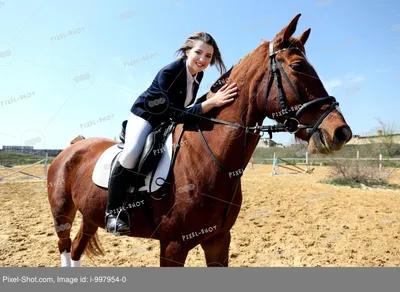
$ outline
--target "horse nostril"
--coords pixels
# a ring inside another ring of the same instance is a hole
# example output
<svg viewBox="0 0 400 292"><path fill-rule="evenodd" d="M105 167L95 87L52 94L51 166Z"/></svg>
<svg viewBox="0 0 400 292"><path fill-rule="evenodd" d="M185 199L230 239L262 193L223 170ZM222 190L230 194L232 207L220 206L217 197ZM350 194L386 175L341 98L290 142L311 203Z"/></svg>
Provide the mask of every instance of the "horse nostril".
<svg viewBox="0 0 400 292"><path fill-rule="evenodd" d="M349 127L347 126L343 126L336 129L335 134L334 136L337 141L346 143L347 142L351 139L352 135L352 133Z"/></svg>

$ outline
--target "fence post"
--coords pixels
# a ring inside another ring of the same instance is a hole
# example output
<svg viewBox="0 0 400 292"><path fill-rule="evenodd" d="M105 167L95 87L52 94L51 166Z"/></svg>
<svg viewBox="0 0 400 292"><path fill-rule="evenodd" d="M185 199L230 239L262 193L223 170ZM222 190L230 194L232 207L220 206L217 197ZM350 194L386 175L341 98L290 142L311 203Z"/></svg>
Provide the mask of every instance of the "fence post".
<svg viewBox="0 0 400 292"><path fill-rule="evenodd" d="M357 156L356 157L358 161L359 159L359 150L357 150Z"/></svg>
<svg viewBox="0 0 400 292"><path fill-rule="evenodd" d="M46 155L44 169L44 179L47 179L47 174L48 160L48 153L46 150Z"/></svg>
<svg viewBox="0 0 400 292"><path fill-rule="evenodd" d="M382 166L382 155L380 152L379 157L379 169L381 172Z"/></svg>
<svg viewBox="0 0 400 292"><path fill-rule="evenodd" d="M306 153L306 171L308 171L308 150Z"/></svg>
<svg viewBox="0 0 400 292"><path fill-rule="evenodd" d="M275 175L276 174L275 169L275 162L276 158L276 154L274 151L273 161L272 166L271 175Z"/></svg>

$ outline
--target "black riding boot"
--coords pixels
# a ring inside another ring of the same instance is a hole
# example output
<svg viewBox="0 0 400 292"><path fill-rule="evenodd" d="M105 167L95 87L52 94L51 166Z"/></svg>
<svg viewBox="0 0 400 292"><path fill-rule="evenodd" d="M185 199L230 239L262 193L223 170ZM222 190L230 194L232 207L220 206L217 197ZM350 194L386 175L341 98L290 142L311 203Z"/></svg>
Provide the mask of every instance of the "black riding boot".
<svg viewBox="0 0 400 292"><path fill-rule="evenodd" d="M126 169L117 161L112 173L111 174L108 192L108 197L106 213L105 221L106 227L106 232L111 232L115 235L125 235L129 234L130 230L130 219L127 211L122 210L123 204L126 198L126 194L129 186L128 174L129 174L128 170Z"/></svg>

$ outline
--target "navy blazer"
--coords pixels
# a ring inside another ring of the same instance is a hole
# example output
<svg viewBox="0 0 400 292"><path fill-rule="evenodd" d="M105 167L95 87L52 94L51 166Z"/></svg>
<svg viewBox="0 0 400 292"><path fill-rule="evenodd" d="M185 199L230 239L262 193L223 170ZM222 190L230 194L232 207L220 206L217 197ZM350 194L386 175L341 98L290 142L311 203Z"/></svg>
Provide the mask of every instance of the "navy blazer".
<svg viewBox="0 0 400 292"><path fill-rule="evenodd" d="M197 121L202 113L201 104L196 104L189 108L184 108L187 92L187 78L186 59L179 59L164 67L159 71L148 89L142 93L132 106L131 111L134 114L141 117L146 120L154 127L158 125L162 122L171 119L178 123L189 123ZM193 97L188 106L190 106L195 100L199 85L205 72L201 71L197 75L196 79L199 83L193 82Z"/></svg>

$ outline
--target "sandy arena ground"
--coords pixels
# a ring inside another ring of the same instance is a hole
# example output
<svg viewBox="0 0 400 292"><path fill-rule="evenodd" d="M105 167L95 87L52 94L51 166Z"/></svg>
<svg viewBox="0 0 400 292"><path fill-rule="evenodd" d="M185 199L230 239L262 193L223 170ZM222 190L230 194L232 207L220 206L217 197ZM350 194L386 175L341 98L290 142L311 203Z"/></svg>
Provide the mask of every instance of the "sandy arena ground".
<svg viewBox="0 0 400 292"><path fill-rule="evenodd" d="M329 167L316 167L313 174L305 174L269 176L271 166L258 165L255 170L246 169L243 179L244 202L236 224L232 230L232 239L230 253L230 266L237 267L292 266L355 267L359 266L382 267L400 266L400 191L357 189L320 184L319 180L326 178L329 173ZM60 266L60 259L57 246L57 238L52 220L44 181L0 182L0 266L28 266L51 267ZM97 257L92 260L84 255L82 259L82 266L127 266L150 267L159 266L159 241L124 237L115 237L99 229L99 237L106 253L105 257ZM193 268L206 266L202 248L198 247L190 252L185 265ZM400 183L400 170L394 170L390 183ZM26 171L39 176L43 175L43 167L39 166ZM79 227L80 215L74 223L72 232L74 236ZM11 172L0 169L0 177Z"/></svg>

